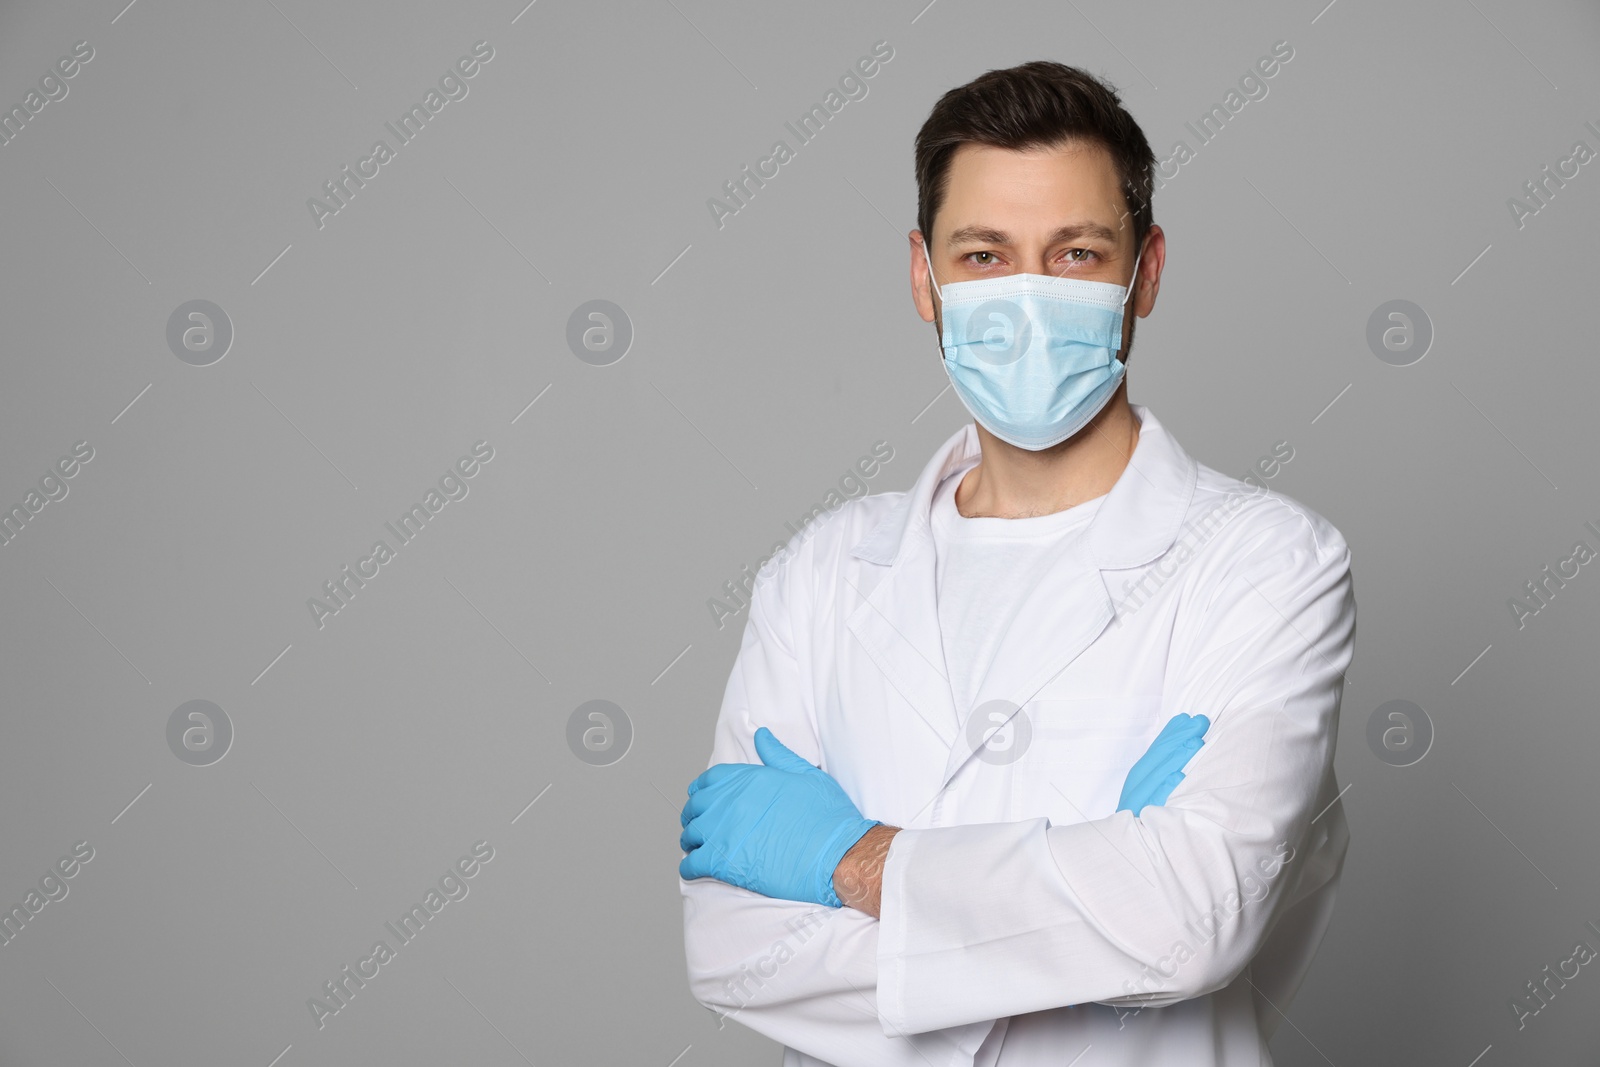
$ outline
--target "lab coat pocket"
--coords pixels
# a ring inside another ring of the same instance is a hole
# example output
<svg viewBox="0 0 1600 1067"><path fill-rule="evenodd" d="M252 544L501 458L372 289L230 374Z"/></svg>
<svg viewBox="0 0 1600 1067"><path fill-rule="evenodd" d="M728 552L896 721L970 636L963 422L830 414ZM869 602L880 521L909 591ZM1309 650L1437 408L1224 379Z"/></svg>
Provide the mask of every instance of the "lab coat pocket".
<svg viewBox="0 0 1600 1067"><path fill-rule="evenodd" d="M1163 722L1160 695L1119 694L1114 696L1043 698L1032 701L1022 707L1031 737L1016 762L1011 817L1018 820L1046 816L1054 826L1100 819L1115 811L1127 774L1160 732Z"/></svg>

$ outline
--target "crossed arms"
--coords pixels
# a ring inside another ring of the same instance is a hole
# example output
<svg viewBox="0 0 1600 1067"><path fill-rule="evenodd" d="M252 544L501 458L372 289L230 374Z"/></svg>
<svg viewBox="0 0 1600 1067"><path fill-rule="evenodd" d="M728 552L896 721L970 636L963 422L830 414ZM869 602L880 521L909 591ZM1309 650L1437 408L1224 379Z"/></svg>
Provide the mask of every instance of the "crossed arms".
<svg viewBox="0 0 1600 1067"><path fill-rule="evenodd" d="M1337 871L1294 863L1327 801L1341 684L1353 650L1354 614L1347 548L1292 514L1258 533L1222 578L1192 593L1191 619L1176 632L1167 669L1175 706L1209 715L1214 725L1167 804L1056 827L1043 817L1016 822L866 831L832 872L842 909L762 895L707 876L681 881L691 988L697 1000L789 1046L837 1064L939 1064L974 1051L997 1018L1078 1003L1157 1007L1210 993L1234 981L1281 918ZM803 587L786 576L758 589L716 727L712 763L761 763L753 741L757 724L768 725L809 762L822 750L800 695L806 682L796 630L810 614Z"/></svg>

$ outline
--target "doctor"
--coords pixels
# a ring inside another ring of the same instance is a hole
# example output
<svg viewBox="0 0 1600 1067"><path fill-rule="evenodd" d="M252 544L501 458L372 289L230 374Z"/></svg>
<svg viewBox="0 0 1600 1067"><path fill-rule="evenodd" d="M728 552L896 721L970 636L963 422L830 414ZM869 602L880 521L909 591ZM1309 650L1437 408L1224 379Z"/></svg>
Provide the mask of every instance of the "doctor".
<svg viewBox="0 0 1600 1067"><path fill-rule="evenodd" d="M920 316L937 324L946 373L973 419L939 448L909 491L856 498L801 533L759 580L716 726L710 768L692 782L683 812L680 875L690 987L698 1002L786 1045L784 1067L1033 1067L1259 1067L1327 928L1349 838L1332 767L1342 689L1355 635L1349 551L1337 529L1309 508L1196 463L1148 408L1127 401L1125 367L1136 317L1153 311L1165 259L1164 233L1151 220L1153 152L1111 88L1074 67L1040 61L985 74L940 99L915 142L920 228L911 234L911 290ZM1203 344L1188 358L1219 361L1219 345Z"/></svg>

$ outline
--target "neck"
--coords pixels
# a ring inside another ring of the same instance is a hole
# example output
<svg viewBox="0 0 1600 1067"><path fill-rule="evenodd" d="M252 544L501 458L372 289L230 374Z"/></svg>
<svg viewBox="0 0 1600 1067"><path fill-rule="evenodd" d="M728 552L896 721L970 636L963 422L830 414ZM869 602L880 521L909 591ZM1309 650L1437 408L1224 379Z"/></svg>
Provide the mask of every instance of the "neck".
<svg viewBox="0 0 1600 1067"><path fill-rule="evenodd" d="M968 472L958 487L955 500L959 512L966 517L1026 518L1056 513L1108 493L1127 466L1139 437L1139 423L1127 401L1125 381L1104 408L1079 432L1060 444L1038 452L1022 449L1001 441L977 423L982 458L979 464Z"/></svg>

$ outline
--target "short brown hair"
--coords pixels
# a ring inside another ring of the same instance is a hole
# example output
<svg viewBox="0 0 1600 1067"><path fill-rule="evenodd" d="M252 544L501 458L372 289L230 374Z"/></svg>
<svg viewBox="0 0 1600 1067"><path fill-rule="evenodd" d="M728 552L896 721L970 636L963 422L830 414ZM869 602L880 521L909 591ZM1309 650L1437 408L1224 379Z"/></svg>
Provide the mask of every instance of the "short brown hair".
<svg viewBox="0 0 1600 1067"><path fill-rule="evenodd" d="M1141 128L1122 106L1116 88L1085 71L1053 61L1034 61L1010 68L990 70L965 85L949 90L938 100L915 139L915 166L918 189L918 228L930 242L932 221L946 195L951 158L962 143L974 143L1015 150L1054 146L1076 138L1100 144L1111 156L1133 224L1135 247L1140 247L1153 222L1151 202L1155 157Z"/></svg>

